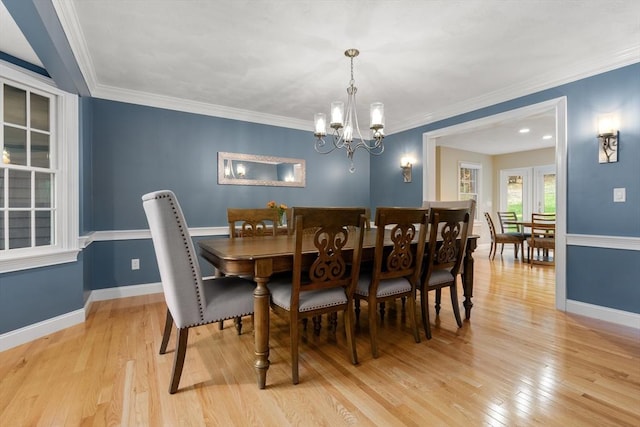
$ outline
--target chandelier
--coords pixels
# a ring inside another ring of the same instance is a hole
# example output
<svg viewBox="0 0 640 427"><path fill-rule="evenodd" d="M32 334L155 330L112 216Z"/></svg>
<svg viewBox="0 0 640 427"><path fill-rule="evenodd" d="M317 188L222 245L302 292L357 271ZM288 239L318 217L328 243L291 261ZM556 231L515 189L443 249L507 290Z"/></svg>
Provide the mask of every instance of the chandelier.
<svg viewBox="0 0 640 427"><path fill-rule="evenodd" d="M353 156L356 149L361 148L366 149L371 155L381 155L384 150L383 140L384 136L383 130L384 126L384 105L379 102L372 103L370 107L370 120L371 140L365 140L359 128L356 107L356 91L353 69L353 59L360 54L357 49L348 49L344 53L351 61L351 77L347 91L348 95L346 109L344 103L340 101L332 102L331 105L329 125L333 130L329 143L324 138L327 134L326 126L327 122L325 113L316 113L314 117L314 135L317 139L314 146L316 151L321 154L328 154L337 148L346 150L350 163L349 171L352 173L356 170L353 161Z"/></svg>

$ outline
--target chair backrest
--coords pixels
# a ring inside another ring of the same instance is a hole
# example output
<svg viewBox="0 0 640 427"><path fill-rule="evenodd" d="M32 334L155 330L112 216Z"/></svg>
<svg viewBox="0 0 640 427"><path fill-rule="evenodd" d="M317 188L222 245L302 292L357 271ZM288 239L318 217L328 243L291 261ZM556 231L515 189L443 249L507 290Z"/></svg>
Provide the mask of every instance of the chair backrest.
<svg viewBox="0 0 640 427"><path fill-rule="evenodd" d="M425 283L428 283L429 278L434 270L448 270L455 277L460 270L461 263L464 255L468 233L468 227L470 220L469 209L459 209L431 208L429 211L429 239Z"/></svg>
<svg viewBox="0 0 640 427"><path fill-rule="evenodd" d="M174 193L168 190L163 190L142 195L143 206L149 225L167 306L178 328L195 325L204 322L205 294L203 288L200 269L198 259L183 213Z"/></svg>
<svg viewBox="0 0 640 427"><path fill-rule="evenodd" d="M294 217L295 215L294 210L297 209L293 207L291 208L287 208L285 211L287 223L288 234L293 235L295 230ZM366 218L365 223L365 230L371 230L370 215L370 208L364 206L363 208L365 212L364 214ZM311 233L314 231L308 228L307 232ZM355 207L359 209L361 207Z"/></svg>
<svg viewBox="0 0 640 427"><path fill-rule="evenodd" d="M423 201L422 208L451 208L456 209L465 208L469 210L470 218L470 227L469 234L473 233L473 221L475 217L476 205L476 201L472 199L467 200L439 201Z"/></svg>
<svg viewBox="0 0 640 427"><path fill-rule="evenodd" d="M358 281L362 251L365 208L296 208L294 210L295 233L295 246L293 272L293 289L291 299L291 307L299 307L299 293L303 291L343 287L348 296L352 296Z"/></svg>
<svg viewBox="0 0 640 427"><path fill-rule="evenodd" d="M488 224L491 237L492 240L495 240L496 234L496 230L493 221L489 212L484 212L484 215L486 220Z"/></svg>
<svg viewBox="0 0 640 427"><path fill-rule="evenodd" d="M531 228L531 234L534 239L538 237L546 239L553 238L555 237L555 233L556 213L532 213Z"/></svg>
<svg viewBox="0 0 640 427"><path fill-rule="evenodd" d="M512 211L504 211L502 212L497 212L499 219L502 233L522 233L522 227L517 224L509 224L506 222L513 221L518 221L516 212Z"/></svg>
<svg viewBox="0 0 640 427"><path fill-rule="evenodd" d="M229 229L229 234L231 239L238 237L260 237L268 235L276 235L277 227L279 223L279 215L277 209L269 208L245 209L247 208L227 208L227 214ZM237 223L240 223L239 229L235 227Z"/></svg>
<svg viewBox="0 0 640 427"><path fill-rule="evenodd" d="M380 280L402 277L407 277L414 286L418 284L424 257L424 252L428 227L428 209L421 208L377 207L376 212L376 242L373 272L372 288L368 291L375 296L377 292L377 286ZM394 243L391 248L384 246L386 237Z"/></svg>

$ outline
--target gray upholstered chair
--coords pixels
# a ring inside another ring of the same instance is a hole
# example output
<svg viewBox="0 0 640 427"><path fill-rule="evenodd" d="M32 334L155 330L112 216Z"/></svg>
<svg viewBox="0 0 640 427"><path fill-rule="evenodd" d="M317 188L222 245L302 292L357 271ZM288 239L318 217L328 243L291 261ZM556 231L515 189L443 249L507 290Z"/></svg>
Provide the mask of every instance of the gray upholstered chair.
<svg viewBox="0 0 640 427"><path fill-rule="evenodd" d="M165 190L146 194L142 197L144 210L149 224L167 307L167 313L160 354L165 354L174 321L177 331L177 342L169 393L177 392L186 353L188 332L190 328L237 317L253 314L253 299L254 283L238 277L225 277L206 280L202 279L197 255L183 214L175 195L171 191Z"/></svg>
<svg viewBox="0 0 640 427"><path fill-rule="evenodd" d="M453 310L458 327L462 327L462 321L460 315L459 302L457 296L457 276L459 272L464 254L468 232L468 227L470 219L469 210L465 208L461 209L431 208L429 212L429 238L425 265L423 269L420 289L423 327L426 333L427 339L431 339L431 333L429 317L428 294L431 290L436 290L436 301L435 306L436 314L439 314L440 306L441 288L449 287Z"/></svg>
<svg viewBox="0 0 640 427"><path fill-rule="evenodd" d="M354 333L354 316L353 295L359 275L365 224L364 208L296 208L294 209L295 237L295 246L293 264L293 274L291 279L276 278L269 283L271 294L271 306L275 313L288 318L290 325L290 342L293 385L299 383L298 361L299 321L306 318L342 311L344 320L348 348L352 363L357 365L357 357ZM351 245L348 251L344 249L348 241Z"/></svg>
<svg viewBox="0 0 640 427"><path fill-rule="evenodd" d="M360 300L368 301L369 331L373 358L378 358L377 335L378 321L377 304L399 298L406 298L409 302L409 316L412 323L414 338L416 342L420 342L420 338L416 313L416 291L419 286L427 229L427 209L409 208L377 207L376 212L376 242L373 266L372 270L361 272L357 287L354 295L357 319L359 315ZM393 248L385 248L385 236L386 232L393 243ZM412 243L418 235L417 245Z"/></svg>

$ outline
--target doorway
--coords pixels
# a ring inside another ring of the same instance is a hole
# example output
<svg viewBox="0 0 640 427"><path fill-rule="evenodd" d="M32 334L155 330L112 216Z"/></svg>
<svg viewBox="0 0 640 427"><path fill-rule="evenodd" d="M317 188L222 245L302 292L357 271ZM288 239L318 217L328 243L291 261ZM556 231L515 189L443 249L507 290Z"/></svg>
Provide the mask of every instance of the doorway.
<svg viewBox="0 0 640 427"><path fill-rule="evenodd" d="M423 200L435 200L436 192L436 147L438 138L472 131L476 129L483 129L502 123L553 110L555 118L555 165L556 195L555 200L556 206L556 252L555 256L556 266L556 284L555 295L556 309L566 311L566 179L567 167L566 162L567 130L566 119L567 101L565 96L540 103L508 111L491 116L428 132L423 134L423 162L424 166L423 183Z"/></svg>

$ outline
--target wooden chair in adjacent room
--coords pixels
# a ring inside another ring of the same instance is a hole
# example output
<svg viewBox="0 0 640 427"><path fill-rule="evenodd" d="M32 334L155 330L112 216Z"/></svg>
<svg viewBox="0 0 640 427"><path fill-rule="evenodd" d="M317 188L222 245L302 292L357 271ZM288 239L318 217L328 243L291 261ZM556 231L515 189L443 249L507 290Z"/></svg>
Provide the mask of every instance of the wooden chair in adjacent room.
<svg viewBox="0 0 640 427"><path fill-rule="evenodd" d="M466 247L470 217L468 209L430 208L429 213L429 237L427 248L426 262L422 272L420 294L422 313L422 320L427 339L431 339L431 330L429 316L429 300L428 295L429 291L436 290L435 308L437 316L440 310L441 290L445 287L449 288L454 314L458 327L462 327L457 290L457 280Z"/></svg>
<svg viewBox="0 0 640 427"><path fill-rule="evenodd" d="M197 256L182 210L173 192L166 190L146 194L142 197L144 210L149 224L167 308L164 331L159 354L165 354L174 321L177 332L176 347L169 391L172 395L177 391L185 359L189 328L252 314L254 283L239 277L225 277L203 280Z"/></svg>
<svg viewBox="0 0 640 427"><path fill-rule="evenodd" d="M539 264L544 264L553 265L555 262L555 229L556 217L555 213L533 213L531 223L531 235L527 241L528 245L528 251L529 263L532 268L534 263ZM549 251L553 251L553 257L550 256ZM542 259L538 259L542 251ZM535 254L536 250L539 254Z"/></svg>
<svg viewBox="0 0 640 427"><path fill-rule="evenodd" d="M517 260L518 256L518 251L520 251L524 260L524 236L521 234L501 233L497 233L494 223L489 212L483 212L489 228L491 239L491 245L489 254L489 258L493 260L496 254L498 245L502 245L501 255L505 244L514 244L514 255Z"/></svg>
<svg viewBox="0 0 640 427"><path fill-rule="evenodd" d="M298 356L299 352L299 324L301 319L334 312L343 312L346 340L351 362L357 365L357 356L354 332L354 314L353 295L358 279L362 252L364 223L364 208L298 208L294 209L295 237L295 247L293 263L293 274L290 281L280 278L273 279L269 284L271 292L271 306L274 312L288 319L290 324L290 337L292 376L293 385L299 382ZM316 230L312 233L307 233L310 228Z"/></svg>
<svg viewBox="0 0 640 427"><path fill-rule="evenodd" d="M418 208L402 208L380 207L376 209L376 244L372 271L362 271L354 294L357 320L360 313L360 301L366 301L368 308L369 332L373 357L377 358L379 354L377 343L378 315L378 303L403 298L409 301L408 310L415 341L420 342L418 323L416 315L416 294L420 279L420 275L423 262L427 228L427 219L428 209ZM385 235L394 243L391 248L385 247ZM417 245L415 239L417 235Z"/></svg>
<svg viewBox="0 0 640 427"><path fill-rule="evenodd" d="M501 232L505 234L519 236L523 237L525 242L530 237L530 233L526 232L523 225L517 224L518 220L517 215L515 211L498 211L497 214L500 222ZM523 251L521 251L522 255L522 259L524 259ZM522 245L522 250L524 250L524 245ZM517 258L517 252L514 257ZM504 246L501 248L504 249ZM502 255L502 249L501 252Z"/></svg>

